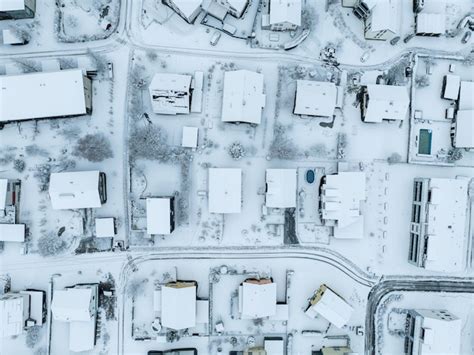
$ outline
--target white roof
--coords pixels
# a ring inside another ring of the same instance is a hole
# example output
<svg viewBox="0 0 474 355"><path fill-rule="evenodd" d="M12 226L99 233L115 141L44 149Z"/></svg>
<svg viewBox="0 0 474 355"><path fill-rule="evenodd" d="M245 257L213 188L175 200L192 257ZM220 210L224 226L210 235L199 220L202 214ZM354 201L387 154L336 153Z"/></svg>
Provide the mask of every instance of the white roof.
<svg viewBox="0 0 474 355"><path fill-rule="evenodd" d="M446 27L445 23L446 21L446 17L444 13L430 13L422 12L417 15L416 22L416 34L444 34L446 31Z"/></svg>
<svg viewBox="0 0 474 355"><path fill-rule="evenodd" d="M115 233L115 227L114 220L113 216L108 218L95 218L96 232L96 237L101 238L114 237Z"/></svg>
<svg viewBox="0 0 474 355"><path fill-rule="evenodd" d="M0 0L0 11L10 11L23 10L25 7L25 0Z"/></svg>
<svg viewBox="0 0 474 355"><path fill-rule="evenodd" d="M14 31L10 29L3 29L2 32L3 44L21 44L24 42L23 41L16 31ZM1 2L1 0L0 0L0 4Z"/></svg>
<svg viewBox="0 0 474 355"><path fill-rule="evenodd" d="M159 198L147 198L146 201L147 225L147 233L151 235L165 235L171 233L171 199L168 197L163 197Z"/></svg>
<svg viewBox="0 0 474 355"><path fill-rule="evenodd" d="M8 184L8 179L0 179L0 210L1 210L5 209L6 205L7 194Z"/></svg>
<svg viewBox="0 0 474 355"><path fill-rule="evenodd" d="M270 0L270 24L275 24L287 22L299 26L301 25L302 0Z"/></svg>
<svg viewBox="0 0 474 355"><path fill-rule="evenodd" d="M242 197L242 173L241 169L233 168L209 168L209 197L208 195L209 202L209 212L214 213L241 213Z"/></svg>
<svg viewBox="0 0 474 355"><path fill-rule="evenodd" d="M470 81L461 81L460 85L459 100L458 109L461 110L474 110L474 82Z"/></svg>
<svg viewBox="0 0 474 355"><path fill-rule="evenodd" d="M460 89L460 85L461 77L457 75L456 75L449 74L445 75L445 85L443 94L443 98L447 99L456 100L458 99Z"/></svg>
<svg viewBox="0 0 474 355"><path fill-rule="evenodd" d="M198 139L198 127L189 127L185 126L183 127L182 136L182 147L191 148L195 148L197 147Z"/></svg>
<svg viewBox="0 0 474 355"><path fill-rule="evenodd" d="M322 187L321 199L322 201L322 218L326 220L332 220L336 221L336 226L334 232L334 237L347 238L363 238L363 217L360 210L361 204L366 198L366 186L365 173L361 172L341 172L334 175L326 175L325 182Z"/></svg>
<svg viewBox="0 0 474 355"><path fill-rule="evenodd" d="M331 289L327 288L326 289L318 302L308 308L306 312L309 316L314 317L314 312L319 314L331 323L335 325L336 327L341 328L348 323L351 317L353 312L353 308L343 299L331 290Z"/></svg>
<svg viewBox="0 0 474 355"><path fill-rule="evenodd" d="M24 295L11 293L1 296L0 301L0 338L15 336L21 334L22 334L27 316L27 303L28 296Z"/></svg>
<svg viewBox="0 0 474 355"><path fill-rule="evenodd" d="M458 110L457 113L456 118L455 137L454 142L455 147L460 148L474 148L474 109L468 110Z"/></svg>
<svg viewBox="0 0 474 355"><path fill-rule="evenodd" d="M365 117L365 122L380 122L384 119L391 120L405 120L410 101L406 87L389 85L378 85L370 84L367 85L368 97L368 105Z"/></svg>
<svg viewBox="0 0 474 355"><path fill-rule="evenodd" d="M276 283L273 282L269 283L260 283L260 284L249 282L244 282L239 287L239 310L243 319L253 319L274 316L276 313Z"/></svg>
<svg viewBox="0 0 474 355"><path fill-rule="evenodd" d="M69 350L75 352L79 352L88 351L93 349L95 345L95 339L96 333L95 328L96 322L95 315L91 320L87 321L74 321L70 322L69 327Z"/></svg>
<svg viewBox="0 0 474 355"><path fill-rule="evenodd" d="M69 322L88 322L94 317L95 311L91 309L91 305L94 289L81 287L79 288L69 288L62 290L55 290L53 296L51 308L54 320Z"/></svg>
<svg viewBox="0 0 474 355"><path fill-rule="evenodd" d="M296 207L297 173L296 169L266 169L266 200L265 202L267 207L280 208L289 208Z"/></svg>
<svg viewBox="0 0 474 355"><path fill-rule="evenodd" d="M53 72L45 72L6 76L0 76L0 122L41 118L60 117L76 115L83 115L87 113L84 89L84 79L82 70L78 69Z"/></svg>
<svg viewBox="0 0 474 355"><path fill-rule="evenodd" d="M428 243L427 258L425 262L425 268L429 270L446 272L463 270L466 239L466 226L467 220L466 213L468 198L468 179L430 178L431 201L427 206L427 231L429 238Z"/></svg>
<svg viewBox="0 0 474 355"><path fill-rule="evenodd" d="M264 339L264 348L266 352L266 354L273 355L284 355L284 343L283 339L279 338L281 339Z"/></svg>
<svg viewBox="0 0 474 355"><path fill-rule="evenodd" d="M369 17L370 22L371 26L370 31L375 32L386 30L394 33L398 33L398 27L399 27L397 14L398 10L397 5L397 1L393 0L378 0L371 10Z"/></svg>
<svg viewBox="0 0 474 355"><path fill-rule="evenodd" d="M25 240L25 225L23 224L0 224L0 241L7 242L24 242Z"/></svg>
<svg viewBox="0 0 474 355"><path fill-rule="evenodd" d="M425 331L425 339L421 341L419 355L445 354L450 354L454 355L461 354L461 346L462 320L446 311L430 310L416 310L423 318L422 327Z"/></svg>
<svg viewBox="0 0 474 355"><path fill-rule="evenodd" d="M164 327L179 330L194 327L196 324L196 286L191 286L180 287L164 286L162 287L161 298L161 322Z"/></svg>
<svg viewBox="0 0 474 355"><path fill-rule="evenodd" d="M227 71L224 75L224 86L222 110L222 122L245 122L255 124L261 123L262 110L265 106L265 94L263 94L263 88L264 78L262 74L253 72L246 70L239 70L235 71Z"/></svg>
<svg viewBox="0 0 474 355"><path fill-rule="evenodd" d="M19 291L20 294L24 294L29 296L29 318L34 320L36 325L43 325L43 303L44 293L41 291L29 290Z"/></svg>
<svg viewBox="0 0 474 355"><path fill-rule="evenodd" d="M52 173L50 177L49 189L49 193L51 200L53 209L71 209L94 208L102 207L99 192L99 171L81 171L79 172L70 172Z"/></svg>
<svg viewBox="0 0 474 355"><path fill-rule="evenodd" d="M183 14L186 18L188 18L192 17L195 12L200 8L202 1L203 0L171 0L171 2L175 4L175 5Z"/></svg>
<svg viewBox="0 0 474 355"><path fill-rule="evenodd" d="M191 86L192 76L187 75L164 73L156 73L153 78L149 86L149 91L152 103L153 111L158 114L168 114L172 115L181 114L190 114L191 98L190 88Z"/></svg>
<svg viewBox="0 0 474 355"><path fill-rule="evenodd" d="M334 83L303 80L297 80L297 87L295 104L294 113L300 115L331 117L333 116L335 107L336 105L337 91L336 87Z"/></svg>
<svg viewBox="0 0 474 355"><path fill-rule="evenodd" d="M249 1L250 0L226 0L227 3L239 13L240 13L244 10L247 5Z"/></svg>

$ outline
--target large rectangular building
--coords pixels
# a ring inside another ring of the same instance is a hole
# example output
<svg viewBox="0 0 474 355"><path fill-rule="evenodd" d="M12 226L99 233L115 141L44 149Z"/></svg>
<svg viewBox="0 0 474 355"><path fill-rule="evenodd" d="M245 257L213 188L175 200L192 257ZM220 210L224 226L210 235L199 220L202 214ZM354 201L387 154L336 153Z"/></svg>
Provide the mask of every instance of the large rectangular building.
<svg viewBox="0 0 474 355"><path fill-rule="evenodd" d="M0 0L0 20L19 19L34 18L35 14L36 6L36 0Z"/></svg>
<svg viewBox="0 0 474 355"><path fill-rule="evenodd" d="M414 182L410 237L409 262L415 265L432 271L451 272L462 271L464 267L464 259L466 248L466 234L468 189L469 179L423 178L416 178Z"/></svg>
<svg viewBox="0 0 474 355"><path fill-rule="evenodd" d="M78 69L53 72L42 72L16 75L0 76L0 125L6 123L11 122L45 118L54 118L85 115L92 113L92 82L90 78L83 74L82 70Z"/></svg>

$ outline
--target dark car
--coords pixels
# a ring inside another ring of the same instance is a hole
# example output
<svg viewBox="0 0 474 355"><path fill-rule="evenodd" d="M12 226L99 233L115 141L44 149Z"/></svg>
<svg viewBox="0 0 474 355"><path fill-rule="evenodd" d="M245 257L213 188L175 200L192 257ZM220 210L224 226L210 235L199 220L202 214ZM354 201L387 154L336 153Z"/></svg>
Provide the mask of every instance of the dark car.
<svg viewBox="0 0 474 355"><path fill-rule="evenodd" d="M174 349L163 351L150 351L149 350L148 355L198 355L197 349L193 348L183 348L179 349Z"/></svg>

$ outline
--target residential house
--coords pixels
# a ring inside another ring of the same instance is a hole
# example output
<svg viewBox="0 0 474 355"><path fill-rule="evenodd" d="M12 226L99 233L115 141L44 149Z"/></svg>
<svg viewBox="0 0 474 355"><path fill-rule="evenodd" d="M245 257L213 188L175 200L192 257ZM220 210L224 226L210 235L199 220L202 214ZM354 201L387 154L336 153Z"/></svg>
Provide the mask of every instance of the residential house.
<svg viewBox="0 0 474 355"><path fill-rule="evenodd" d="M96 341L96 331L98 300L98 284L81 284L61 290L54 290L51 308L53 319L57 321L69 323L69 350L75 352L89 351L94 348Z"/></svg>
<svg viewBox="0 0 474 355"><path fill-rule="evenodd" d="M25 225L23 224L0 223L0 242L14 242L21 243L25 241L26 229Z"/></svg>
<svg viewBox="0 0 474 355"><path fill-rule="evenodd" d="M275 208L296 208L297 180L297 169L266 169L266 188L265 203L266 207Z"/></svg>
<svg viewBox="0 0 474 355"><path fill-rule="evenodd" d="M169 235L174 231L175 225L175 198L171 195L166 197L152 197L146 199L147 228L147 233L150 235Z"/></svg>
<svg viewBox="0 0 474 355"><path fill-rule="evenodd" d="M209 213L240 213L242 205L242 170L237 168L209 168L209 174L208 187L209 191L208 195L209 205Z"/></svg>
<svg viewBox="0 0 474 355"><path fill-rule="evenodd" d="M455 116L455 120L452 126L451 133L453 140L453 146L457 148L474 149L474 126L474 103L473 99L474 95L474 82L468 81L461 81L460 85L458 105L458 109Z"/></svg>
<svg viewBox="0 0 474 355"><path fill-rule="evenodd" d="M410 234L409 263L433 271L450 272L463 271L464 263L467 239L466 232L469 180L462 178L457 179L439 178L416 178L414 182Z"/></svg>
<svg viewBox="0 0 474 355"><path fill-rule="evenodd" d="M315 318L319 315L338 328L341 328L349 322L353 312L353 308L340 296L328 287L323 284L315 293L310 300L309 305L304 313L311 318Z"/></svg>
<svg viewBox="0 0 474 355"><path fill-rule="evenodd" d="M20 200L21 184L21 180L4 179L0 179L0 223L18 223L19 211Z"/></svg>
<svg viewBox="0 0 474 355"><path fill-rule="evenodd" d="M402 86L386 85L378 85L370 84L362 87L361 98L361 117L364 122L373 123L379 123L383 120L405 120L410 102L409 96L406 88Z"/></svg>
<svg viewBox="0 0 474 355"><path fill-rule="evenodd" d="M265 95L263 92L264 82L264 78L262 74L245 70L238 70L234 71L227 71L224 75L224 86L222 110L222 122L240 123L241 122L253 124L260 124L261 121L262 111L265 106Z"/></svg>
<svg viewBox="0 0 474 355"><path fill-rule="evenodd" d="M0 125L11 122L45 118L56 118L85 115L92 113L92 80L88 77L79 69L73 69L54 72L42 72L17 75L12 75L0 76L0 103Z"/></svg>
<svg viewBox="0 0 474 355"><path fill-rule="evenodd" d="M239 287L238 293L239 299L239 311L242 319L251 319L264 318L274 316L277 314L277 294L276 283L274 283L272 279L264 278L266 279L246 279Z"/></svg>
<svg viewBox="0 0 474 355"><path fill-rule="evenodd" d="M201 11L202 0L162 0L162 3L168 6L186 21L190 24L193 24L196 19Z"/></svg>
<svg viewBox="0 0 474 355"><path fill-rule="evenodd" d="M50 177L49 189L49 193L53 209L74 209L97 208L101 207L107 200L106 177L105 173L98 171L81 171L77 172L70 172L52 173Z"/></svg>
<svg viewBox="0 0 474 355"><path fill-rule="evenodd" d="M297 29L301 26L302 0L268 0L268 13L262 15L262 28L274 31L286 31L291 30L293 31Z"/></svg>
<svg viewBox="0 0 474 355"><path fill-rule="evenodd" d="M461 333L463 325L461 320L450 312L446 310L418 309L408 310L406 321L405 344L405 354L409 355L456 354L461 354Z"/></svg>
<svg viewBox="0 0 474 355"><path fill-rule="evenodd" d="M36 9L36 0L0 0L0 20L21 19L34 18Z"/></svg>
<svg viewBox="0 0 474 355"><path fill-rule="evenodd" d="M241 18L247 8L249 4L249 0L211 0L213 1L219 5L226 9L229 14L237 18Z"/></svg>
<svg viewBox="0 0 474 355"><path fill-rule="evenodd" d="M458 100L460 89L461 78L457 75L448 74L443 77L442 91L442 96L440 96L444 99L453 100Z"/></svg>
<svg viewBox="0 0 474 355"><path fill-rule="evenodd" d="M369 15L365 20L365 24L364 33L365 39L374 40L390 40L398 35L399 31L398 12L398 7L399 3L398 0L378 0L370 11Z"/></svg>
<svg viewBox="0 0 474 355"><path fill-rule="evenodd" d="M304 116L329 117L333 117L336 105L338 91L335 84L330 82L324 82L305 80L297 80L297 88L293 114Z"/></svg>
<svg viewBox="0 0 474 355"><path fill-rule="evenodd" d="M446 30L446 23L445 4L437 0L413 0L413 9L415 13L415 32L417 36L421 36L438 37L445 34Z"/></svg>

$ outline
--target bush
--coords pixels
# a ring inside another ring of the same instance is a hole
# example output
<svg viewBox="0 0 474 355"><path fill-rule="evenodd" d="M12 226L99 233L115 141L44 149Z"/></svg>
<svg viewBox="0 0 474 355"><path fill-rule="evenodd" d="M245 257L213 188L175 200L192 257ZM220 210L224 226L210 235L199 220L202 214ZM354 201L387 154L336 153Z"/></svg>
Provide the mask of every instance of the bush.
<svg viewBox="0 0 474 355"><path fill-rule="evenodd" d="M32 349L33 348L37 345L41 336L41 327L39 326L32 326L27 329L26 335L26 339L25 339L27 347Z"/></svg>
<svg viewBox="0 0 474 355"><path fill-rule="evenodd" d="M46 234L39 238L37 243L39 254L44 257L55 256L65 251L67 246L66 242L62 238L58 237L53 234Z"/></svg>
<svg viewBox="0 0 474 355"><path fill-rule="evenodd" d="M79 139L73 151L73 155L87 160L91 162L101 162L109 158L113 158L113 153L111 147L110 142L104 134L100 133L96 133L94 134L89 134Z"/></svg>
<svg viewBox="0 0 474 355"><path fill-rule="evenodd" d="M13 166L16 171L20 173L24 171L26 165L24 160L19 159L15 159L13 163Z"/></svg>
<svg viewBox="0 0 474 355"><path fill-rule="evenodd" d="M397 153L393 153L387 158L387 162L390 164L393 164L400 163L402 159L401 155Z"/></svg>
<svg viewBox="0 0 474 355"><path fill-rule="evenodd" d="M234 142L230 147L229 145L228 151L233 160L238 160L242 159L245 155L245 149L241 143L239 142Z"/></svg>

